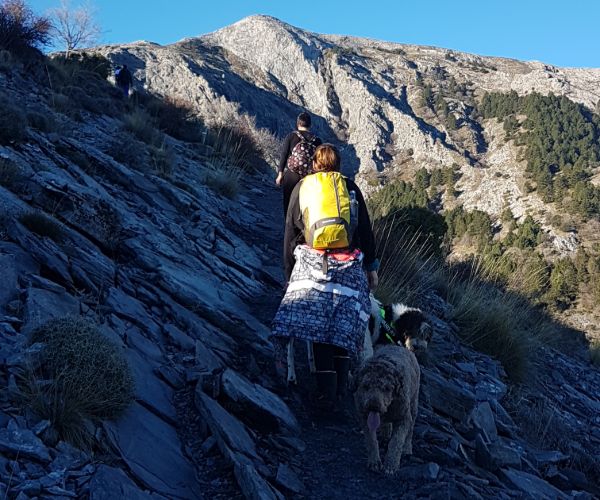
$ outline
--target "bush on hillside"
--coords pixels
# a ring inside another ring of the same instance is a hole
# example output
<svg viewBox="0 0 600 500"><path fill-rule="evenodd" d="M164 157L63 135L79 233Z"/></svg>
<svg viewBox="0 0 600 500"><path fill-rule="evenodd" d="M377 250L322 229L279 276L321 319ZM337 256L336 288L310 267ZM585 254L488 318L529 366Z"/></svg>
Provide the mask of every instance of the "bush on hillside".
<svg viewBox="0 0 600 500"><path fill-rule="evenodd" d="M212 156L223 160L226 164L238 166L244 170L253 171L257 170L262 163L262 158L260 150L252 135L248 129L241 125L233 127L223 126L209 130L204 141L210 148L212 152Z"/></svg>
<svg viewBox="0 0 600 500"><path fill-rule="evenodd" d="M246 171L239 165L234 164L226 158L213 158L208 164L206 169L201 174L201 181L215 192L229 199L235 199L242 189L241 180Z"/></svg>
<svg viewBox="0 0 600 500"><path fill-rule="evenodd" d="M410 224L406 224L401 211L385 218L374 220L373 229L377 244L376 255L380 261L379 278L379 285L377 289L377 297L385 303L402 302L411 304L418 303L424 298L427 292L440 287L442 262L439 257L438 252L434 249L435 241L414 229Z"/></svg>
<svg viewBox="0 0 600 500"><path fill-rule="evenodd" d="M206 131L201 119L195 115L192 103L183 99L169 96L163 99L153 98L148 98L145 107L150 115L155 119L159 129L165 133L177 139L188 142L198 142L202 140L205 135Z"/></svg>
<svg viewBox="0 0 600 500"><path fill-rule="evenodd" d="M123 117L123 122L126 130L132 133L140 140L149 145L160 146L163 142L162 134L156 129L154 122L150 115L142 109L137 108L132 111Z"/></svg>
<svg viewBox="0 0 600 500"><path fill-rule="evenodd" d="M172 148L167 145L164 143L160 146L150 146L150 158L153 171L161 177L167 179L171 177L175 168L177 160L176 155Z"/></svg>
<svg viewBox="0 0 600 500"><path fill-rule="evenodd" d="M60 437L78 445L85 445L90 437L85 434L85 419L113 419L121 415L133 400L134 385L131 372L126 360L120 350L100 333L93 323L80 317L65 317L48 321L31 333L30 343L42 343L44 347L41 356L39 368L31 368L26 378L23 390L25 401L32 410L42 418L49 420Z"/></svg>
<svg viewBox="0 0 600 500"><path fill-rule="evenodd" d="M535 345L531 335L522 329L527 311L522 304L510 295L504 294L490 285L474 280L464 281L456 279L448 284L448 300L453 306L452 318L459 328L458 334L462 340L476 349L499 360L512 380L516 382L523 381L529 370Z"/></svg>
<svg viewBox="0 0 600 500"><path fill-rule="evenodd" d="M64 237L64 231L60 224L42 212L38 211L30 211L19 216L19 221L28 229L32 232L42 237L48 237L57 243L61 243Z"/></svg>
<svg viewBox="0 0 600 500"><path fill-rule="evenodd" d="M37 52L41 48L49 43L50 39L51 22L48 18L41 16L37 16L26 4L23 0L3 0L0 4L0 49L6 50L17 56L27 56Z"/></svg>
<svg viewBox="0 0 600 500"><path fill-rule="evenodd" d="M63 55L58 55L53 57L52 60L55 65L60 65L64 68L71 68L72 72L83 71L94 74L102 80L106 80L112 72L111 63L107 58L100 54L85 52L71 52L68 58Z"/></svg>
<svg viewBox="0 0 600 500"><path fill-rule="evenodd" d="M12 142L21 143L26 137L27 118L21 109L9 101L7 96L3 95L0 95L0 144L6 145Z"/></svg>

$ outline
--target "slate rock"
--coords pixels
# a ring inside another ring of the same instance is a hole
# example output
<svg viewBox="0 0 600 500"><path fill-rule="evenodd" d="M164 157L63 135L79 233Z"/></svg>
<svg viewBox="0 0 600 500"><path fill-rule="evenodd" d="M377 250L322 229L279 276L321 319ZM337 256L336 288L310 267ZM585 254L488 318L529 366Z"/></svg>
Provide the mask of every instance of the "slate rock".
<svg viewBox="0 0 600 500"><path fill-rule="evenodd" d="M212 350L205 346L205 344L200 340L195 340L195 363L194 370L197 371L209 373L213 373L222 369L223 365L222 361L214 354Z"/></svg>
<svg viewBox="0 0 600 500"><path fill-rule="evenodd" d="M193 339L178 328L172 324L166 324L162 326L164 334L169 338L171 342L181 349L187 351L192 351L195 347L195 343Z"/></svg>
<svg viewBox="0 0 600 500"><path fill-rule="evenodd" d="M503 469L502 471L507 480L515 487L519 489L532 498L543 500L567 499L568 496L541 478L526 472L509 469Z"/></svg>
<svg viewBox="0 0 600 500"><path fill-rule="evenodd" d="M269 422L273 422L279 426L287 429L293 432L299 431L299 424L295 417L286 404L277 396L259 385L252 383L241 375L230 369L226 369L221 378L223 390L227 397L239 405L242 413L255 412L259 420L263 421L265 426L272 427Z"/></svg>
<svg viewBox="0 0 600 500"><path fill-rule="evenodd" d="M486 401L481 403L480 403L474 408L469 417L469 423L473 425L477 429L483 432L488 440L488 442L493 442L498 438L498 434L493 413L490 404Z"/></svg>
<svg viewBox="0 0 600 500"><path fill-rule="evenodd" d="M229 413L217 402L206 395L198 384L196 389L195 398L195 404L201 415L208 425L212 433L216 438L222 453L225 453L224 447L228 447L234 452L239 452L249 457L258 458L256 447L254 442L248 433L244 425L236 418Z"/></svg>
<svg viewBox="0 0 600 500"><path fill-rule="evenodd" d="M0 429L0 451L13 455L17 455L45 463L49 463L51 459L48 448L44 444L34 433L27 429L14 429L9 428L5 429Z"/></svg>
<svg viewBox="0 0 600 500"><path fill-rule="evenodd" d="M404 480L415 481L432 480L430 481L436 480L439 474L440 468L438 464L433 462L420 465L414 465L402 467L398 470L396 476Z"/></svg>
<svg viewBox="0 0 600 500"><path fill-rule="evenodd" d="M49 320L55 318L72 315L78 315L80 311L79 301L64 291L59 293L44 289L31 287L27 291L27 296L25 304L24 321L24 325L22 329L22 333L28 333Z"/></svg>
<svg viewBox="0 0 600 500"><path fill-rule="evenodd" d="M489 449L493 463L498 467L507 467L520 468L522 463L522 453L518 450L512 447L499 442L489 444Z"/></svg>
<svg viewBox="0 0 600 500"><path fill-rule="evenodd" d="M131 370L135 386L134 392L136 399L142 402L148 407L152 409L155 413L168 422L175 425L177 421L177 414L172 402L173 396L173 391L169 386L154 374L154 369L157 368L151 361L145 359L135 350L129 348L124 351Z"/></svg>
<svg viewBox="0 0 600 500"><path fill-rule="evenodd" d="M159 418L138 403L134 403L121 419L116 422L104 422L104 428L111 443L120 455L137 481L152 490L171 499L181 499L202 498L201 490L196 478L195 468L184 456L181 443L175 429L163 420Z"/></svg>
<svg viewBox="0 0 600 500"><path fill-rule="evenodd" d="M294 493L299 494L303 493L305 489L304 485L295 472L287 465L282 463L283 464L279 464L276 476L276 482L280 485Z"/></svg>
<svg viewBox="0 0 600 500"><path fill-rule="evenodd" d="M89 495L90 500L114 500L118 499L137 500L150 500L156 498L142 490L120 469L115 468L102 464L97 469L89 483Z"/></svg>
<svg viewBox="0 0 600 500"><path fill-rule="evenodd" d="M251 462L244 456L238 453L232 452L228 454L234 466L234 475L245 497L250 500L283 500L283 495L270 486L268 482L261 476Z"/></svg>
<svg viewBox="0 0 600 500"><path fill-rule="evenodd" d="M139 301L117 288L111 287L109 291L105 302L105 306L109 307L114 313L120 316L136 323L143 327L145 327L150 320L150 317L144 305Z"/></svg>
<svg viewBox="0 0 600 500"><path fill-rule="evenodd" d="M434 409L444 414L454 418L460 421L466 421L476 404L476 399L474 394L455 382L444 379L442 376L429 370L423 370L422 385L422 389L426 398Z"/></svg>
<svg viewBox="0 0 600 500"><path fill-rule="evenodd" d="M2 273L2 278L0 281L0 312L2 312L10 302L16 298L19 290L18 285L18 274L14 255L6 255L0 254L0 269Z"/></svg>

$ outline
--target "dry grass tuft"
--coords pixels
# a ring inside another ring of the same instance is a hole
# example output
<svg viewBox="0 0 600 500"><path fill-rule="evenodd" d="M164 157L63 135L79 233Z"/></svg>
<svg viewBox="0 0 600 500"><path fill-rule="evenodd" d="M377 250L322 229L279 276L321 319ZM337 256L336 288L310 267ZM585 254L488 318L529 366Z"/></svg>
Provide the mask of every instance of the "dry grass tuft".
<svg viewBox="0 0 600 500"><path fill-rule="evenodd" d="M93 323L79 317L64 317L47 322L31 333L30 344L41 342L44 346L38 366L29 369L22 386L23 399L33 411L41 417L49 420L60 437L80 446L89 444L90 437L86 431L85 420L114 419L121 415L133 400L133 379L127 362L120 350L101 334Z"/></svg>

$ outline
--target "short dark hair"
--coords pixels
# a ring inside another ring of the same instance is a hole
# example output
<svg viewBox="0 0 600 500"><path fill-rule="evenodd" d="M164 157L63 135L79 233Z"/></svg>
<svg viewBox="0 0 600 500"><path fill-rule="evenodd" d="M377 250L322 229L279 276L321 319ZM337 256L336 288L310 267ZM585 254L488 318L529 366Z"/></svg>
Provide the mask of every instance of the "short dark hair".
<svg viewBox="0 0 600 500"><path fill-rule="evenodd" d="M303 112L298 115L297 120L297 127L311 128L311 118L310 114L306 112Z"/></svg>

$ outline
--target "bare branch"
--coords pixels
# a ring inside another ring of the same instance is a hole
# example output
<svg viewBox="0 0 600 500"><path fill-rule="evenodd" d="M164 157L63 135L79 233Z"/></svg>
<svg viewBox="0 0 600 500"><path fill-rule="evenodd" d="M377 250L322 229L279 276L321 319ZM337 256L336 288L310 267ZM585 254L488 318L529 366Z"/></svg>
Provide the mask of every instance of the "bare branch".
<svg viewBox="0 0 600 500"><path fill-rule="evenodd" d="M101 33L100 28L95 21L95 9L91 4L87 3L72 10L69 0L61 0L61 6L49 12L53 20L53 34L58 43L64 47L67 58L73 50L95 44Z"/></svg>

